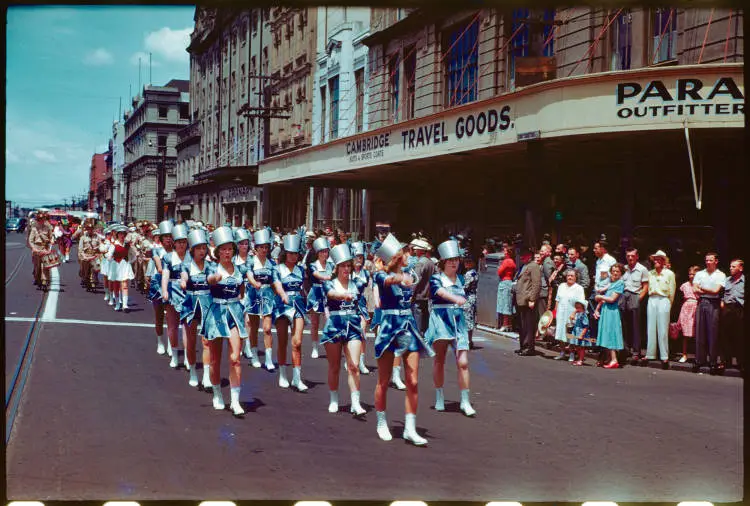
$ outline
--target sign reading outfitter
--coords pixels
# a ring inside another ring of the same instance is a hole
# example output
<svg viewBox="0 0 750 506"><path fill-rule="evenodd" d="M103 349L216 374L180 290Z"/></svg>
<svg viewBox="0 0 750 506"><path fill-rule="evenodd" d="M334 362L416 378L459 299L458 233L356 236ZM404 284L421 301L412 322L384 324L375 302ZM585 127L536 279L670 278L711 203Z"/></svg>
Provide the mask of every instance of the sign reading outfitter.
<svg viewBox="0 0 750 506"><path fill-rule="evenodd" d="M623 119L668 116L721 115L744 115L744 96L732 77L721 77L712 84L706 86L702 79L694 78L677 79L670 91L663 80L651 80L645 87L636 82L619 83L616 88L617 116Z"/></svg>

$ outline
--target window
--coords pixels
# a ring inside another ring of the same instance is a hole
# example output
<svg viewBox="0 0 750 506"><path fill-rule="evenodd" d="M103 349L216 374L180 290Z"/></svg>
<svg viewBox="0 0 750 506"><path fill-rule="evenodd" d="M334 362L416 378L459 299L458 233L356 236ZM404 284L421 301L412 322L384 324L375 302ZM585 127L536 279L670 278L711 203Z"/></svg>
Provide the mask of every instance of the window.
<svg viewBox="0 0 750 506"><path fill-rule="evenodd" d="M189 106L190 105L186 103L182 103L179 107L180 107L180 119L190 119Z"/></svg>
<svg viewBox="0 0 750 506"><path fill-rule="evenodd" d="M327 107L326 94L326 87L324 86L320 88L320 95L322 107L321 108L321 121L320 125L321 137L321 143L326 141L326 136L325 134L326 130L326 111Z"/></svg>
<svg viewBox="0 0 750 506"><path fill-rule="evenodd" d="M652 16L653 36L653 64L676 59L677 37L677 14L676 9L656 9Z"/></svg>
<svg viewBox="0 0 750 506"><path fill-rule="evenodd" d="M232 71L231 76L231 83L232 81L231 90L231 98L232 102L236 102L236 87L237 89L236 71Z"/></svg>
<svg viewBox="0 0 750 506"><path fill-rule="evenodd" d="M158 148L161 149L165 149L167 146L167 136L165 135L159 135L158 138Z"/></svg>
<svg viewBox="0 0 750 506"><path fill-rule="evenodd" d="M264 76L268 74L268 61L269 63L268 54L268 48L264 46L262 56L262 72Z"/></svg>
<svg viewBox="0 0 750 506"><path fill-rule="evenodd" d="M246 91L246 68L244 63L242 64L241 65L241 94L244 98Z"/></svg>
<svg viewBox="0 0 750 506"><path fill-rule="evenodd" d="M331 108L330 117L330 140L338 138L339 108L339 77L337 76L329 80L330 98L330 104Z"/></svg>
<svg viewBox="0 0 750 506"><path fill-rule="evenodd" d="M257 33L258 29L258 14L257 10L253 10L251 14L252 34L254 37Z"/></svg>
<svg viewBox="0 0 750 506"><path fill-rule="evenodd" d="M554 57L554 26L555 10L536 11L533 15L531 9L515 9L513 13L512 23L506 36L509 37L515 34L509 49L508 68L508 87L512 90L516 88L516 69L519 58L534 57Z"/></svg>
<svg viewBox="0 0 750 506"><path fill-rule="evenodd" d="M542 35L544 42L542 52L542 56L546 57L550 57L554 56L554 29L555 9L548 9L543 11L542 16L543 21L542 28Z"/></svg>
<svg viewBox="0 0 750 506"><path fill-rule="evenodd" d="M364 115L364 68L359 70L355 71L356 103L356 132L358 133L363 131Z"/></svg>
<svg viewBox="0 0 750 506"><path fill-rule="evenodd" d="M479 25L478 18L467 24L462 24L452 29L444 39L447 56L445 73L446 79L446 89L445 105L449 107L474 101L477 97L478 65L478 45Z"/></svg>
<svg viewBox="0 0 750 506"><path fill-rule="evenodd" d="M411 119L415 117L415 92L416 70L416 46L412 46L405 49L404 64L405 90L405 107L406 107L404 119Z"/></svg>
<svg viewBox="0 0 750 506"><path fill-rule="evenodd" d="M388 70L388 74L390 98L390 104L389 119L392 121L397 121L398 117L399 101L399 80L400 76L399 67L399 56L397 52L389 60L387 68Z"/></svg>
<svg viewBox="0 0 750 506"><path fill-rule="evenodd" d="M611 64L609 69L613 71L620 70L629 70L631 65L632 43L631 15L629 11L623 11L618 18L613 24L612 29Z"/></svg>
<svg viewBox="0 0 750 506"><path fill-rule="evenodd" d="M248 23L246 19L245 19L242 24L241 37L241 42L243 47L246 45L248 33Z"/></svg>
<svg viewBox="0 0 750 506"><path fill-rule="evenodd" d="M166 119L168 115L168 107L164 105L160 105L159 107L158 105L158 110L159 118Z"/></svg>

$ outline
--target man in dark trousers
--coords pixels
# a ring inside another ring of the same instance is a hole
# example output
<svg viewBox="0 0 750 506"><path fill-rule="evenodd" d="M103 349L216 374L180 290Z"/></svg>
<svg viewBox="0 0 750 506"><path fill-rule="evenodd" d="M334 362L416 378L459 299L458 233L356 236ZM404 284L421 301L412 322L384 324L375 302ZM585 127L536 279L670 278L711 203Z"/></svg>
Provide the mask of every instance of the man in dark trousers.
<svg viewBox="0 0 750 506"><path fill-rule="evenodd" d="M534 260L526 263L523 267L516 284L515 299L519 314L520 326L519 349L515 352L521 356L535 356L535 335L538 319L537 312L535 306L540 296L542 275L540 254L536 252Z"/></svg>
<svg viewBox="0 0 750 506"><path fill-rule="evenodd" d="M427 254L433 247L423 238L413 239L410 245L415 253L417 260L414 270L418 278L417 284L414 286L412 298L412 311L418 327L420 331L424 334L427 330L429 322L429 306L430 294L429 283L430 277L434 274L436 269L434 263Z"/></svg>

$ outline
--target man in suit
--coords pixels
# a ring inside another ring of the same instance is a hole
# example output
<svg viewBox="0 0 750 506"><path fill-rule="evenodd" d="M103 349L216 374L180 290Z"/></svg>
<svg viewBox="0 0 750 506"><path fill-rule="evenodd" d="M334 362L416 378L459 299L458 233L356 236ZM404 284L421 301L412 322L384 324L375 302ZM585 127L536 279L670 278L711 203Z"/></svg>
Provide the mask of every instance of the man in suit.
<svg viewBox="0 0 750 506"><path fill-rule="evenodd" d="M515 297L520 319L519 349L515 352L521 356L535 356L535 334L538 318L537 312L535 307L538 299L540 298L542 277L540 253L536 253L533 261L527 262L523 267L517 280Z"/></svg>

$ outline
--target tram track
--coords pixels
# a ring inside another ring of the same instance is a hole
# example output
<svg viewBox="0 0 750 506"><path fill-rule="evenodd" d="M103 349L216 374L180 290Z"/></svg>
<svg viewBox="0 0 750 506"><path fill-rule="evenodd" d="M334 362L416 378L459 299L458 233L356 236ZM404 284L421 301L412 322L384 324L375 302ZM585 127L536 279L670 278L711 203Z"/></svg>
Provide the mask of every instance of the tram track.
<svg viewBox="0 0 750 506"><path fill-rule="evenodd" d="M28 254L28 250L25 250L20 256L15 266L8 276L5 281L5 285L6 287L11 283L18 273L25 259Z"/></svg>

